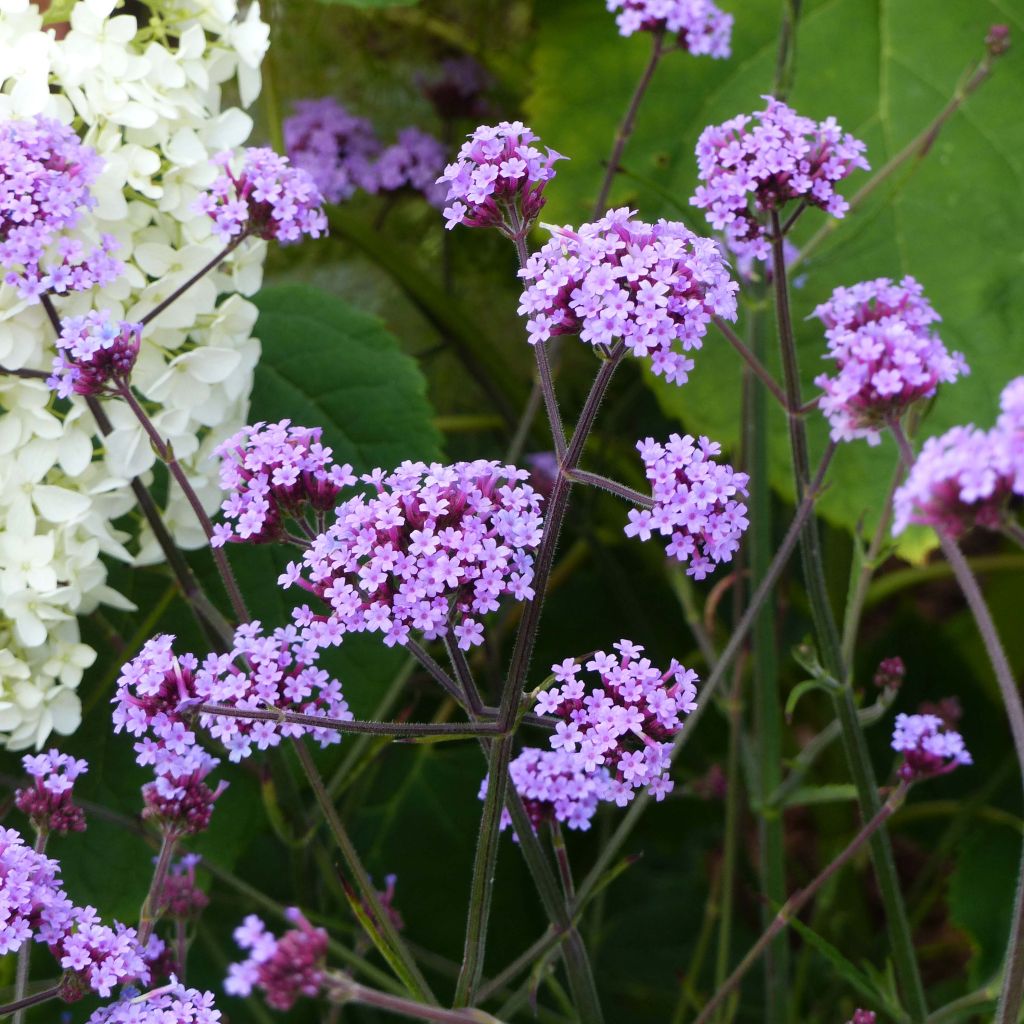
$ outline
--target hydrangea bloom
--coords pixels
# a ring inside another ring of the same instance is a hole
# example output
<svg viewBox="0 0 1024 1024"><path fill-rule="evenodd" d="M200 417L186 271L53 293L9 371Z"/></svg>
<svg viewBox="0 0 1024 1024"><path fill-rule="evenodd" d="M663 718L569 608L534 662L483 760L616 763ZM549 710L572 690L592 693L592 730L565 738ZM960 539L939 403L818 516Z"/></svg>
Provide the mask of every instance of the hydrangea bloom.
<svg viewBox="0 0 1024 1024"><path fill-rule="evenodd" d="M445 151L440 141L430 134L415 127L409 127L399 131L396 142L385 148L376 163L377 184L380 191L394 191L408 189L422 193L434 206L443 206L447 190L438 183L438 178L445 166Z"/></svg>
<svg viewBox="0 0 1024 1024"><path fill-rule="evenodd" d="M166 1024L169 1020L177 1024L218 1024L223 1020L220 1012L215 1008L213 994L186 987L172 977L170 984L141 995L130 994L116 1003L96 1010L89 1019L88 1024Z"/></svg>
<svg viewBox="0 0 1024 1024"><path fill-rule="evenodd" d="M63 969L73 973L79 983L103 997L108 997L114 987L127 981L139 980L145 983L149 980L149 969L135 929L116 922L112 928L102 923L93 907L75 908L73 915L73 927L50 946ZM66 978L63 984L65 999L74 991L74 982Z"/></svg>
<svg viewBox="0 0 1024 1024"><path fill-rule="evenodd" d="M60 834L85 830L85 818L83 810L72 802L72 791L75 780L89 769L87 762L62 754L54 748L47 753L25 756L22 760L25 770L34 780L33 785L16 791L15 798L16 806L31 819L37 831Z"/></svg>
<svg viewBox="0 0 1024 1024"><path fill-rule="evenodd" d="M36 3L6 3L0 22L0 131L9 134L35 117L78 127L103 164L86 195L71 181L62 195L78 213L77 225L47 248L43 266L56 269L55 289L68 268L75 284L78 267L116 246L125 273L87 293L58 292L56 304L63 318L107 308L115 320L138 321L223 249L205 215L194 213L193 202L216 174L208 155L243 143L253 124L247 114L223 101L237 91L247 106L259 92L259 65L267 44L267 28L254 1L240 18L236 0L198 4L154 0L148 5L160 18L138 19L112 0L72 4L67 32L55 33ZM136 514L128 480L151 469L156 456L130 410L109 406L113 432L98 446L94 421L80 401L55 404L43 381L0 377L0 742L15 750L41 746L51 732L71 733L81 720L76 687L96 652L81 642L77 618L106 603L128 611L132 606L107 584L106 558L144 565L164 557L151 532ZM215 441L244 424L259 345L251 336L257 309L238 296L259 290L265 244L253 241L222 263L148 327L133 374L132 383L211 511L220 499L207 459ZM49 371L56 351L44 310L9 287L0 290L0 366ZM184 547L205 546L206 538L182 493L172 487L161 510L174 538ZM45 561L61 585L41 585L46 576L24 566ZM66 127L68 157L75 145Z"/></svg>
<svg viewBox="0 0 1024 1024"><path fill-rule="evenodd" d="M546 154L531 144L539 138L521 122L500 122L497 126L480 126L462 146L455 161L447 166L436 182L447 186L445 217L447 230L464 223L468 227L497 227L510 237L521 237L533 222L544 204L543 188L554 176L553 164L564 157L548 147Z"/></svg>
<svg viewBox="0 0 1024 1024"><path fill-rule="evenodd" d="M732 281L716 242L695 235L682 224L662 220L653 225L637 220L628 208L613 210L598 221L574 230L568 227L552 229L552 238L529 259L519 275L527 282L518 312L528 318L529 341L537 345L556 335L577 333L588 344L608 346L620 338L636 357L650 356L652 372L675 384L685 383L694 362L683 353L700 348L712 315L735 321L737 284Z"/></svg>
<svg viewBox="0 0 1024 1024"><path fill-rule="evenodd" d="M613 645L617 655L599 651L586 664L586 670L597 674L600 684L588 690L579 676L582 667L572 658L552 667L560 686L541 693L534 709L540 714L552 714L562 719L550 740L551 749L579 755L583 771L607 770L611 778L603 797L625 807L642 788L660 800L674 787L668 773L673 736L683 727L682 717L696 708L696 673L673 660L665 673L654 667L641 646L624 639Z"/></svg>
<svg viewBox="0 0 1024 1024"><path fill-rule="evenodd" d="M220 236L225 240L248 235L284 243L298 241L304 234L316 239L327 231L327 220L322 208L323 199L312 178L305 170L290 166L288 160L268 148L247 148L239 161L229 152L221 153L214 159L223 172L212 184L209 191L197 200L196 208L211 217Z"/></svg>
<svg viewBox="0 0 1024 1024"><path fill-rule="evenodd" d="M732 15L724 13L710 0L606 0L608 11L618 11L616 23L622 36L627 37L639 31L663 32L676 37L680 46L694 55L708 55L715 58L728 58L731 54Z"/></svg>
<svg viewBox="0 0 1024 1024"><path fill-rule="evenodd" d="M837 362L837 375L820 374L814 382L824 390L820 405L832 425L832 438L838 441L864 437L872 444L879 443L880 431L890 417L900 417L913 402L934 395L939 382L951 382L969 370L961 353L949 353L930 325L941 319L924 296L921 284L908 275L896 285L887 277L835 289L829 300L816 308L815 314L825 325L829 351L827 357Z"/></svg>
<svg viewBox="0 0 1024 1024"><path fill-rule="evenodd" d="M942 719L933 714L897 714L892 741L892 749L903 754L903 761L899 769L900 776L907 780L916 780L950 772L960 765L967 765L974 763L964 744L963 737L957 732L946 728Z"/></svg>
<svg viewBox="0 0 1024 1024"><path fill-rule="evenodd" d="M748 475L713 460L720 454L720 445L703 436L696 440L690 435L672 434L664 445L648 438L637 443L652 490L654 509L630 510L625 534L647 541L655 531L670 539L665 553L682 563L688 563L687 574L699 580L704 579L720 563L730 561L748 524L746 505L735 496L747 493Z"/></svg>
<svg viewBox="0 0 1024 1024"><path fill-rule="evenodd" d="M696 149L701 182L690 203L705 210L708 221L716 230L724 230L730 248L739 256L749 255L766 260L771 250L765 226L765 215L794 200L823 209L834 217L842 217L849 206L834 187L857 168L870 169L864 155L865 145L841 129L833 117L819 123L800 115L780 101L766 95L767 109L752 115L740 115L720 125L709 126L703 131Z"/></svg>
<svg viewBox="0 0 1024 1024"><path fill-rule="evenodd" d="M975 525L997 530L1005 513L1008 498L1013 493L1011 467L1005 448L998 443L997 431L987 432L973 426L957 426L939 436L926 439L906 479L894 495L893 533L898 535L911 523L925 524L956 538Z"/></svg>
<svg viewBox="0 0 1024 1024"><path fill-rule="evenodd" d="M118 246L112 235L105 235L91 248L66 233L78 225L84 212L97 205L91 190L104 165L92 148L82 145L74 130L49 117L37 116L21 120L0 121L0 264L6 272L4 282L14 287L22 298L35 302L44 291L60 294L110 285L123 268L109 253Z"/></svg>
<svg viewBox="0 0 1024 1024"><path fill-rule="evenodd" d="M250 951L247 960L231 965L224 989L231 995L249 996L255 988L263 989L268 1006L285 1011L291 1009L300 996L316 997L322 985L329 937L324 929L314 927L297 908L289 908L288 915L294 926L279 939L266 929L264 922L255 915L249 915L233 934L241 949Z"/></svg>
<svg viewBox="0 0 1024 1024"><path fill-rule="evenodd" d="M216 526L213 541L216 547L230 540L258 543L279 540L283 535L288 517L301 518L308 509L321 513L333 507L340 489L358 482L349 464L335 465L331 458L332 451L321 444L322 429L292 426L288 419L274 424L259 423L244 428L218 446L214 453L220 458L220 487L230 495L221 505L225 518L235 522Z"/></svg>
<svg viewBox="0 0 1024 1024"><path fill-rule="evenodd" d="M295 113L283 121L285 148L292 163L309 174L327 202L337 203L349 198L359 189L374 193L379 188L376 161L381 145L370 122L352 114L332 97L299 101L294 104Z"/></svg>
<svg viewBox="0 0 1024 1024"><path fill-rule="evenodd" d="M123 385L127 383L139 353L142 328L141 324L114 320L108 310L93 310L82 316L70 318L64 322L62 331L56 342L58 354L53 361L53 374L47 383L62 398L78 395L103 395L113 393L111 382Z"/></svg>
<svg viewBox="0 0 1024 1024"><path fill-rule="evenodd" d="M27 846L18 831L0 827L0 954L15 952L26 942L30 940L52 945L60 941L71 925L73 906L60 885L58 863Z"/></svg>
<svg viewBox="0 0 1024 1024"><path fill-rule="evenodd" d="M201 665L192 654L174 655L172 636L160 635L147 642L138 656L123 667L118 683L113 716L115 731L125 730L143 739L136 747L141 763L154 764L160 776L189 776L199 766L189 759L202 753L182 716L196 703L221 704L231 708L263 710L270 708L338 719L352 719L339 682L315 666L317 652L288 627L264 636L258 621L237 628L232 649L225 654L209 654ZM303 726L275 721L256 721L203 713L199 722L227 746L232 761L248 756L254 746L261 750L280 744L281 738L309 734L323 745L339 742L340 736L334 729Z"/></svg>
<svg viewBox="0 0 1024 1024"><path fill-rule="evenodd" d="M479 460L447 466L406 461L389 474L379 469L361 478L376 488L375 496L357 495L338 506L334 523L311 543L300 564L291 563L279 581L285 588L296 584L323 600L331 609L326 616L301 607L295 614L304 639L316 647L338 644L348 632L380 632L388 646L405 643L412 629L431 639L447 634L450 624L462 650L482 643L482 615L497 609L503 594L522 601L533 598L533 553L541 537L540 496L525 482L530 474L513 466Z"/></svg>

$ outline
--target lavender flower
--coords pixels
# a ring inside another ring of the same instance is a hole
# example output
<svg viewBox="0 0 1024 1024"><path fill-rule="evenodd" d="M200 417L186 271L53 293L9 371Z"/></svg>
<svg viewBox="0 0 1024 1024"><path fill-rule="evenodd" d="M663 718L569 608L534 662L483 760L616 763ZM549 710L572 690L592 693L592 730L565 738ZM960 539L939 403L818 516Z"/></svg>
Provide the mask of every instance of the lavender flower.
<svg viewBox="0 0 1024 1024"><path fill-rule="evenodd" d="M404 189L421 192L432 205L439 207L444 205L447 189L439 183L438 178L445 166L445 151L441 143L433 136L415 127L408 127L398 132L397 141L383 150L376 164L377 185L380 191L398 191Z"/></svg>
<svg viewBox="0 0 1024 1024"><path fill-rule="evenodd" d="M141 995L130 994L114 1004L103 1007L94 1012L89 1019L88 1024L167 1024L172 1021L176 1024L220 1024L222 1017L219 1011L214 1008L214 994L185 987L172 976L170 984Z"/></svg>
<svg viewBox="0 0 1024 1024"><path fill-rule="evenodd" d="M753 115L740 115L720 125L706 127L698 142L697 150L700 184L690 202L706 211L708 222L717 230L724 230L730 248L738 255L766 259L771 250L764 222L767 212L778 210L794 199L842 218L849 206L835 190L835 183L845 178L856 168L870 169L863 155L865 144L844 132L832 117L820 123L799 115L781 101L766 95L767 109Z"/></svg>
<svg viewBox="0 0 1024 1024"><path fill-rule="evenodd" d="M531 144L539 138L521 122L500 122L496 127L480 126L461 147L456 161L447 166L436 182L447 186L445 217L447 230L460 223L470 227L496 227L510 238L523 238L544 204L543 188L554 176L553 164L564 157L548 147L545 154Z"/></svg>
<svg viewBox="0 0 1024 1024"><path fill-rule="evenodd" d="M551 749L579 755L584 772L605 768L611 780L602 797L624 807L644 787L659 801L674 787L668 773L673 738L682 727L682 716L696 709L696 673L673 660L665 673L654 667L641 646L624 639L613 645L617 655L599 651L586 664L586 671L598 674L600 684L588 690L579 676L581 668L573 658L552 667L556 679L562 685L539 694L535 708L538 714L552 714L562 719L550 740Z"/></svg>
<svg viewBox="0 0 1024 1024"><path fill-rule="evenodd" d="M713 459L720 454L720 446L703 435L697 441L690 435L672 434L665 446L649 438L637 443L652 490L654 509L630 510L625 534L647 541L655 531L670 539L666 549L667 555L688 566L687 574L699 580L704 579L720 563L730 561L748 524L746 505L734 496L747 493L748 474L736 472L729 464L718 465Z"/></svg>
<svg viewBox="0 0 1024 1024"><path fill-rule="evenodd" d="M871 445L879 443L881 429L890 418L899 418L914 402L934 395L939 382L951 382L969 370L961 353L949 353L930 325L941 319L924 296L922 286L912 277L906 276L896 286L888 277L836 289L828 301L816 307L815 314L825 325L830 357L838 363L838 373L833 377L823 373L814 380L825 392L819 404L831 422L833 440L848 440L864 436Z"/></svg>
<svg viewBox="0 0 1024 1024"><path fill-rule="evenodd" d="M608 11L620 11L615 19L621 36L627 37L639 31L663 33L676 37L679 46L696 56L708 55L714 58L728 58L731 54L732 15L724 13L710 0L605 0Z"/></svg>
<svg viewBox="0 0 1024 1024"><path fill-rule="evenodd" d="M578 333L581 340L595 346L608 346L621 338L628 350L638 357L650 356L652 371L673 383L684 384L694 363L682 353L700 348L712 315L735 321L737 285L731 279L716 242L697 236L681 224L661 220L655 226L634 219L633 212L624 208L611 211L598 221L575 230L568 227L552 229L552 238L530 258L519 275L527 282L518 312L527 316L530 344L542 343L554 335Z"/></svg>
<svg viewBox="0 0 1024 1024"><path fill-rule="evenodd" d="M295 114L284 120L283 129L286 151L294 166L307 172L328 203L337 203L349 198L360 188L374 194L378 189L378 179L375 161L382 147L369 121L353 115L332 97L299 101L294 104Z"/></svg>
<svg viewBox="0 0 1024 1024"><path fill-rule="evenodd" d="M149 968L135 929L115 922L113 927L103 925L93 907L75 908L73 915L73 927L50 946L62 968L73 976L62 979L62 999L72 1001L90 989L103 997L108 997L114 987L127 981L139 980L145 983L149 981Z"/></svg>
<svg viewBox="0 0 1024 1024"><path fill-rule="evenodd" d="M288 916L295 926L278 939L266 929L264 922L255 915L249 915L234 933L236 943L250 954L246 960L231 965L224 989L231 995L249 996L255 988L263 989L269 1007L286 1011L291 1009L300 996L316 997L323 983L328 937L325 930L313 926L297 908L289 908Z"/></svg>
<svg viewBox="0 0 1024 1024"><path fill-rule="evenodd" d="M376 488L375 496L357 495L337 507L335 523L313 541L300 564L291 563L278 582L286 588L297 584L329 605L328 614L317 614L304 605L294 613L304 641L314 648L335 645L349 632L380 632L386 645L405 644L412 629L431 639L445 635L451 627L462 650L482 643L483 627L479 617L496 609L503 594L520 601L533 598L533 555L541 536L540 496L525 481L530 474L516 467L480 460L447 466L406 461L389 475L379 468L361 478Z"/></svg>
<svg viewBox="0 0 1024 1024"><path fill-rule="evenodd" d="M53 374L46 382L63 399L73 394L98 396L116 393L116 385L126 386L139 353L142 324L124 321L116 322L108 310L93 310L84 315L67 319L56 342L58 353L53 360Z"/></svg>
<svg viewBox="0 0 1024 1024"><path fill-rule="evenodd" d="M947 728L940 717L930 714L902 714L897 714L892 741L892 749L903 754L903 761L898 770L901 778L911 781L948 773L960 765L968 765L974 763L960 733Z"/></svg>
<svg viewBox="0 0 1024 1024"><path fill-rule="evenodd" d="M109 254L118 246L112 236L103 235L98 245L88 249L82 241L65 235L78 224L82 213L96 205L91 189L104 163L91 148L83 146L73 130L52 119L38 116L24 120L4 120L0 127L0 264L6 271L5 282L17 288L21 298L36 302L43 292L65 293L109 285L122 271L122 265Z"/></svg>
<svg viewBox="0 0 1024 1024"><path fill-rule="evenodd" d="M283 536L287 518L302 518L307 509L322 512L333 507L340 489L357 482L350 465L335 466L331 458L332 451L321 444L322 429L292 426L288 419L274 424L257 423L243 428L216 448L214 454L220 458L220 487L230 495L221 505L225 518L235 523L215 526L212 544L219 546L230 540L262 543L279 540Z"/></svg>
<svg viewBox="0 0 1024 1024"><path fill-rule="evenodd" d="M180 732L181 746L138 744L139 763L148 763L151 757L156 776L154 781L142 786L143 806L142 818L154 821L164 835L176 838L199 834L209 827L215 802L227 787L227 783L222 781L213 789L205 782L210 773L220 762L196 745L193 733Z"/></svg>
<svg viewBox="0 0 1024 1024"><path fill-rule="evenodd" d="M72 789L77 778L88 770L88 764L53 749L47 753L22 757L22 762L26 771L34 780L34 785L15 792L16 806L30 818L37 832L63 834L73 831L82 831L86 828L84 811L72 802Z"/></svg>
<svg viewBox="0 0 1024 1024"><path fill-rule="evenodd" d="M327 232L327 220L322 208L323 199L312 178L305 170L290 166L287 159L268 148L247 148L239 164L230 152L221 153L214 160L223 172L195 204L195 209L210 216L218 232L225 240L252 235L284 244L299 240L304 234L316 238Z"/></svg>
<svg viewBox="0 0 1024 1024"><path fill-rule="evenodd" d="M0 828L0 955L18 951L25 942L32 940L50 945L58 944L71 926L74 908L59 882L59 863L25 845L22 837L16 830Z"/></svg>
<svg viewBox="0 0 1024 1024"><path fill-rule="evenodd" d="M1014 495L1024 496L1024 376L1013 379L1002 391L1000 399L1001 413L991 434L992 442L999 454L999 459L1007 474L1009 486Z"/></svg>

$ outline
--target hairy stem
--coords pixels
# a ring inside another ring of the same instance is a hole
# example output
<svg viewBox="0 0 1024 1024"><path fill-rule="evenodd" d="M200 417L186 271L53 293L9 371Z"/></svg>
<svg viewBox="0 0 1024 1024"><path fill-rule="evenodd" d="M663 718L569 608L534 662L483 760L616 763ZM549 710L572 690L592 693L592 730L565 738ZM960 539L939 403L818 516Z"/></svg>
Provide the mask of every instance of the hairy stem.
<svg viewBox="0 0 1024 1024"><path fill-rule="evenodd" d="M329 1001L342 1005L353 1003L374 1007L399 1016L420 1020L456 1024L501 1024L500 1020L489 1013L476 1009L447 1009L434 1005L428 1005L367 987L346 976L328 974L326 981L326 996Z"/></svg>
<svg viewBox="0 0 1024 1024"><path fill-rule="evenodd" d="M567 473L573 482L600 488L642 508L651 509L655 506L653 498L625 485L594 473L576 469Z"/></svg>
<svg viewBox="0 0 1024 1024"><path fill-rule="evenodd" d="M17 1013L36 1005L58 998L61 990L59 984L35 994L26 996L13 1002L0 1007L0 1019L13 1013Z"/></svg>

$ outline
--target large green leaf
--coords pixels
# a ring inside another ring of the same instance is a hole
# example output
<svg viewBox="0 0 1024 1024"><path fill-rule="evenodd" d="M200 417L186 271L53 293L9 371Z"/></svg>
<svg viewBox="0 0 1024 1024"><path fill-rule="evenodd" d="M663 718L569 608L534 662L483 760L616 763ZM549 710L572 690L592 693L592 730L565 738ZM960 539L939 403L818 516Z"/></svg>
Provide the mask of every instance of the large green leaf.
<svg viewBox="0 0 1024 1024"><path fill-rule="evenodd" d="M805 265L808 280L793 298L806 395L825 351L819 323L804 320L835 286L879 276L916 275L942 316L945 342L966 353L973 375L941 393L924 427L930 433L970 419L987 426L995 418L996 396L1024 355L1024 325L1012 312L1024 299L1024 286L1019 269L1024 207L1005 198L1019 190L1024 171L1024 125L1014 113L1024 85L1024 55L1013 52L999 61L994 74L947 125L915 174L896 178L839 227ZM873 167L881 167L932 120L953 92L966 66L980 56L988 25L1014 17L1011 6L1000 2L824 0L804 5L792 105L811 117L833 116L867 143ZM763 106L760 96L771 89L780 6L777 0L752 0L735 8L734 57L724 62L671 53L660 65L623 160L625 170L612 193L613 203L634 205L646 219L684 216L691 226L708 234L700 212L687 205L697 179L693 150L703 126ZM566 0L538 8L540 39L528 107L532 125L547 143L570 156L549 190L548 222L588 220L615 128L649 52L647 37L618 38L611 15L590 0ZM709 337L690 382L683 389L651 381L665 412L732 445L739 440L740 362L721 338ZM876 516L897 455L888 440L878 449L859 442L842 446L831 475L833 486L822 502L825 516L847 528ZM785 425L782 415L771 416L773 480L785 492L791 491ZM794 240L802 244L825 220L815 210L800 222ZM828 432L821 416L809 417L813 448L821 449ZM861 171L843 190L850 196L868 177Z"/></svg>

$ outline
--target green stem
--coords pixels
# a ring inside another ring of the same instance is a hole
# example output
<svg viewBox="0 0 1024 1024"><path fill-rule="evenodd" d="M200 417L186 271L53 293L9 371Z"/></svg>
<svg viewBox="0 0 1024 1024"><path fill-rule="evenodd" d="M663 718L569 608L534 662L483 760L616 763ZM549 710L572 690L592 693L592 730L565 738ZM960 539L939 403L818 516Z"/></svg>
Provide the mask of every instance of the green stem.
<svg viewBox="0 0 1024 1024"><path fill-rule="evenodd" d="M772 94L778 99L785 100L793 85L796 65L796 36L802 5L801 0L783 0L782 19L780 29Z"/></svg>
<svg viewBox="0 0 1024 1024"><path fill-rule="evenodd" d="M433 1005L426 1005L398 996L363 986L349 977L329 972L325 984L325 993L328 1000L341 1005L352 1003L374 1007L396 1015L418 1020L455 1024L501 1024L500 1020L490 1014L476 1009L452 1010Z"/></svg>
<svg viewBox="0 0 1024 1024"><path fill-rule="evenodd" d="M380 951L392 965L411 993L417 998L437 1005L437 1001L408 948L396 929L391 917L382 905L377 891L325 788L322 778L302 738L293 741L293 748L348 869L355 881L358 892L379 933L379 941L385 947ZM377 941L378 935L370 934L371 938Z"/></svg>
<svg viewBox="0 0 1024 1024"><path fill-rule="evenodd" d="M152 934L159 917L159 910L157 903L161 890L167 877L177 838L170 830L164 830L160 849L151 882L140 912L138 935L140 945L145 946Z"/></svg>
<svg viewBox="0 0 1024 1024"><path fill-rule="evenodd" d="M0 1007L0 1019L13 1013L20 1012L33 1006L59 997L60 991L60 985L56 985L33 995L26 996L9 1004Z"/></svg>

